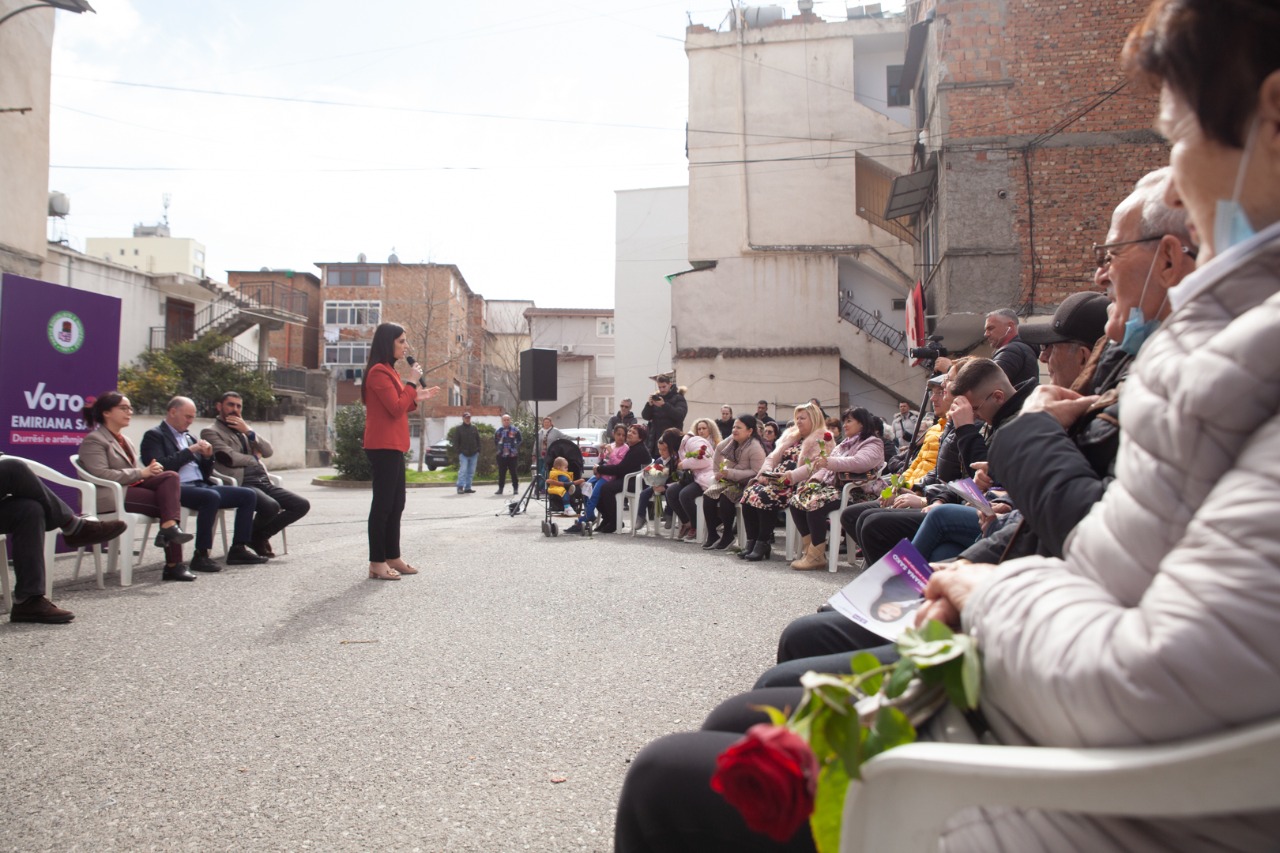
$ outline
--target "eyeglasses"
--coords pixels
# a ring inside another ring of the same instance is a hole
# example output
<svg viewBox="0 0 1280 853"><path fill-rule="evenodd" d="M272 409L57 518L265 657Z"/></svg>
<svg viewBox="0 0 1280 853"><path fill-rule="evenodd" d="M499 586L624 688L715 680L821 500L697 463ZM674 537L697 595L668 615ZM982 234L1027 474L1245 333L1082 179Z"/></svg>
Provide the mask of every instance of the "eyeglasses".
<svg viewBox="0 0 1280 853"><path fill-rule="evenodd" d="M127 405L116 406L116 410L121 411L127 413L133 413L135 409L131 406Z"/></svg>
<svg viewBox="0 0 1280 853"><path fill-rule="evenodd" d="M1165 234L1132 240L1100 244L1094 243L1092 248L1097 268L1107 267L1115 258L1115 254L1110 250L1121 247L1162 240Z"/></svg>

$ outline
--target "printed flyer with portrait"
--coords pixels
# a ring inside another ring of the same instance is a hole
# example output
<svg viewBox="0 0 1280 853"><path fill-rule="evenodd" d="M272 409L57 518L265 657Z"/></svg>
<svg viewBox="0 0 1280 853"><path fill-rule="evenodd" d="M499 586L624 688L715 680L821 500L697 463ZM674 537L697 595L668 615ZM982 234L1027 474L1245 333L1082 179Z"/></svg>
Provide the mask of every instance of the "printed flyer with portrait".
<svg viewBox="0 0 1280 853"><path fill-rule="evenodd" d="M828 603L837 611L890 641L896 641L902 632L913 625L916 613L923 603L923 591L932 572L927 561L908 539L903 539L882 558L830 598Z"/></svg>

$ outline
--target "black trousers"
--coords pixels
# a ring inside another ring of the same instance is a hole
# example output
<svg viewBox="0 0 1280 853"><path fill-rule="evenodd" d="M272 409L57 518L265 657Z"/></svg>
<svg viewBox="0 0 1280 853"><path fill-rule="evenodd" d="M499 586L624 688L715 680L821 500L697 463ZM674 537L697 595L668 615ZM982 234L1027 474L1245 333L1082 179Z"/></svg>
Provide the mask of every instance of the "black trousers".
<svg viewBox="0 0 1280 853"><path fill-rule="evenodd" d="M257 493L252 489L233 486L209 485L201 482L182 484L180 492L180 502L182 506L196 511L197 517L194 548L198 550L208 551L212 549L217 515L220 509L236 508L232 544L247 544L251 541L257 497Z"/></svg>
<svg viewBox="0 0 1280 853"><path fill-rule="evenodd" d="M743 524L747 540L773 542L774 538L774 532L777 522L777 511L772 509L766 510L759 509L745 502L742 506L743 510Z"/></svg>
<svg viewBox="0 0 1280 853"><path fill-rule="evenodd" d="M257 494L257 505L253 534L253 541L261 542L269 539L291 524L305 516L309 512L310 504L308 500L287 490L282 487L270 484L254 484L250 486ZM401 466L403 469L403 454L401 454Z"/></svg>
<svg viewBox="0 0 1280 853"><path fill-rule="evenodd" d="M702 730L666 736L645 746L630 766L620 795L615 836L615 853L707 853L711 851L734 851L740 853L809 853L815 849L806 822L789 841L781 844L748 829L739 813L709 785L717 756L736 741L750 725L768 720L762 713L748 708L751 703L793 708L799 701L801 689L756 690L725 702L708 716Z"/></svg>
<svg viewBox="0 0 1280 853"><path fill-rule="evenodd" d="M368 522L369 559L371 563L380 563L401 557L400 542L401 519L405 505L405 473L404 454L398 450L382 449L369 450L365 449L372 471L372 494Z"/></svg>
<svg viewBox="0 0 1280 853"><path fill-rule="evenodd" d="M697 524L696 511L696 499L702 495L703 488L695 482L687 485L676 483L668 486L666 495L668 503L682 523Z"/></svg>
<svg viewBox="0 0 1280 853"><path fill-rule="evenodd" d="M727 538L732 537L736 531L736 503L723 495L715 499L704 498L703 513L709 539L715 532L718 525L723 525L721 536Z"/></svg>
<svg viewBox="0 0 1280 853"><path fill-rule="evenodd" d="M21 602L44 594L45 580L44 543L46 532L66 527L76 518L75 513L34 474L22 461L12 458L0 458L0 530L11 542L16 583L13 592L15 602Z"/></svg>
<svg viewBox="0 0 1280 853"><path fill-rule="evenodd" d="M624 477L618 476L597 486L600 493L600 497L596 507L596 511L601 520L599 532L612 532L616 531L618 521L616 499L623 489Z"/></svg>
<svg viewBox="0 0 1280 853"><path fill-rule="evenodd" d="M881 508L864 512L858 519L856 528L845 528L855 530L855 540L861 545L867 566L871 565L880 559L903 538L912 539L923 523L926 515L919 509L902 509ZM842 513L842 522L845 517Z"/></svg>
<svg viewBox="0 0 1280 853"><path fill-rule="evenodd" d="M498 482L498 491L501 492L505 487L506 477L509 471L512 484L513 491L518 492L519 488L516 468L517 462L517 457L505 457L497 456Z"/></svg>
<svg viewBox="0 0 1280 853"><path fill-rule="evenodd" d="M803 535L810 535L813 545L822 545L826 540L829 526L828 517L831 512L838 508L840 502L836 500L824 504L817 509L806 511L793 506L789 507L789 511L795 523L797 530Z"/></svg>
<svg viewBox="0 0 1280 853"><path fill-rule="evenodd" d="M883 663L894 663L899 656L895 646L884 638L830 608L795 619L785 628L779 639L776 664L759 677L755 688L798 687L802 676L809 671L844 674L851 672L851 659L861 651L869 652Z"/></svg>

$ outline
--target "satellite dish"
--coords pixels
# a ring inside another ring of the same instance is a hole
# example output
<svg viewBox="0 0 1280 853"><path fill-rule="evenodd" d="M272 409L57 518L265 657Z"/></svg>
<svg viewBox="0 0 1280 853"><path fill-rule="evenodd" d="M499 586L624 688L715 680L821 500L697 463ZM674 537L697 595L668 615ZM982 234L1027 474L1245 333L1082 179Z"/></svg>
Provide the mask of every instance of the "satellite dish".
<svg viewBox="0 0 1280 853"><path fill-rule="evenodd" d="M389 256L387 262L390 264L399 264L400 261L397 255L393 252Z"/></svg>
<svg viewBox="0 0 1280 853"><path fill-rule="evenodd" d="M365 263L367 260L367 256L363 253L359 253L356 260L360 263Z"/></svg>

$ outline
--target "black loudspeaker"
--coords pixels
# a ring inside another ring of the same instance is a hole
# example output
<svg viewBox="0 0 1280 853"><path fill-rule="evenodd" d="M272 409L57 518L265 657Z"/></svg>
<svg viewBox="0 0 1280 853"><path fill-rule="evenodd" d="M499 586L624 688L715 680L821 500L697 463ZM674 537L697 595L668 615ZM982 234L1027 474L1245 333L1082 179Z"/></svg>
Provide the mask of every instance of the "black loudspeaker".
<svg viewBox="0 0 1280 853"><path fill-rule="evenodd" d="M520 352L520 400L525 401L554 401L557 397L557 354L555 350L547 349L529 349Z"/></svg>

